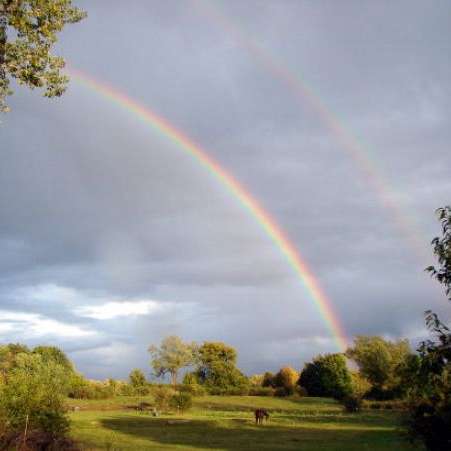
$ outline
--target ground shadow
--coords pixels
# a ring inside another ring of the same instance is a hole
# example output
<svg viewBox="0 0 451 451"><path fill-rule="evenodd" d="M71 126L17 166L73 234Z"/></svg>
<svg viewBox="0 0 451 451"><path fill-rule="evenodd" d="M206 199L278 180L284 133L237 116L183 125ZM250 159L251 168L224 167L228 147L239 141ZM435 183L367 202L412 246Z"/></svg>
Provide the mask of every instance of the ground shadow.
<svg viewBox="0 0 451 451"><path fill-rule="evenodd" d="M269 423L262 426L255 426L251 420L236 419L213 421L194 419L185 419L180 421L176 419L152 418L132 416L106 418L100 421L103 426L113 431L131 435L137 438L146 439L155 444L165 445L169 448L173 446L189 446L201 449L218 449L230 451L243 450L301 450L305 451L338 450L360 451L364 449L391 451L410 450L414 449L401 437L397 431L381 429L377 430L366 429L357 423L354 428L348 424L343 428L339 426L317 429L301 425L277 425Z"/></svg>

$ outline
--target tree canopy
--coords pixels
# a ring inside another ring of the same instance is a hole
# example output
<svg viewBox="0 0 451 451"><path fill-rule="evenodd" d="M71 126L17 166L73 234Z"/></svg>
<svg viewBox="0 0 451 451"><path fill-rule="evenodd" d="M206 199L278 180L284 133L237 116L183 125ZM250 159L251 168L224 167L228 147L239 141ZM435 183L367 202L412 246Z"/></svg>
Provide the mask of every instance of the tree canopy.
<svg viewBox="0 0 451 451"><path fill-rule="evenodd" d="M184 343L179 336L170 336L163 339L159 347L151 345L148 350L151 355L151 365L157 377L161 377L168 373L170 374L172 384L176 384L179 371L184 367L194 364L195 360L196 347L195 343Z"/></svg>
<svg viewBox="0 0 451 451"><path fill-rule="evenodd" d="M327 355L317 357L311 362L306 364L299 379L299 385L305 388L310 396L330 396L339 399L344 397L352 392L352 384L351 375L346 365L346 358L341 354L325 354Z"/></svg>
<svg viewBox="0 0 451 451"><path fill-rule="evenodd" d="M51 52L53 47L57 40L57 33L61 31L66 24L78 22L86 17L86 13L73 6L71 0L0 0L0 111L9 111L5 98L13 93L10 87L11 78L15 79L19 85L24 85L30 88L43 88L45 97L53 97L62 95L66 88L68 77L60 73L65 63L62 57L54 56Z"/></svg>
<svg viewBox="0 0 451 451"><path fill-rule="evenodd" d="M354 346L348 349L346 355L354 361L359 368L361 375L365 377L373 386L380 390L385 389L394 389L399 383L399 370L404 365L411 354L411 350L408 340L401 340L393 342L378 336L357 336L354 340Z"/></svg>

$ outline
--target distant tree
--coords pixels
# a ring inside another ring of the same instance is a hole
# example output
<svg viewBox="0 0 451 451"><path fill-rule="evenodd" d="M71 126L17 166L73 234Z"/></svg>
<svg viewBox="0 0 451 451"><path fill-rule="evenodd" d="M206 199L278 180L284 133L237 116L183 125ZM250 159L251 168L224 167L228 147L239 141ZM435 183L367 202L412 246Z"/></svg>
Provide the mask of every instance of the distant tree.
<svg viewBox="0 0 451 451"><path fill-rule="evenodd" d="M51 50L57 40L57 33L61 31L66 24L79 22L87 15L77 8L73 7L71 0L0 0L0 111L7 111L6 97L12 93L10 86L10 78L17 79L18 84L25 85L31 88L44 88L46 97L60 96L65 90L68 78L59 72L64 66L64 60L51 54Z"/></svg>
<svg viewBox="0 0 451 451"><path fill-rule="evenodd" d="M170 374L172 384L176 386L179 371L183 368L194 364L196 359L196 347L195 343L185 343L177 336L170 336L163 339L159 347L151 345L148 350L151 355L151 364L157 377L163 376L166 374Z"/></svg>
<svg viewBox="0 0 451 451"><path fill-rule="evenodd" d="M428 450L435 451L445 451L451 449L451 333L449 328L441 322L434 312L426 311L426 325L433 337L421 343L419 349L419 357L410 361L407 371L406 381L409 381L409 393L410 397L409 410L409 433L412 438L422 441ZM442 236L434 238L432 242L434 253L438 261L438 267L431 266L425 269L444 287L446 297L451 301L451 206L436 210L442 227Z"/></svg>
<svg viewBox="0 0 451 451"><path fill-rule="evenodd" d="M279 372L275 375L274 380L275 386L282 388L285 390L286 395L291 395L294 393L296 385L299 379L299 373L291 367L284 367L279 370Z"/></svg>
<svg viewBox="0 0 451 451"><path fill-rule="evenodd" d="M356 363L362 376L366 378L374 387L373 393L377 396L383 396L384 391L389 396L396 396L396 392L400 390L400 370L406 363L412 354L408 340L401 340L394 342L390 341L378 336L359 336L354 339L354 346L346 351L346 355Z"/></svg>
<svg viewBox="0 0 451 451"><path fill-rule="evenodd" d="M301 373L298 384L306 389L310 396L318 396L333 397L340 400L352 392L352 384L351 375L347 367L345 357L341 354L325 354L327 355L317 357L311 362L306 364Z"/></svg>
<svg viewBox="0 0 451 451"><path fill-rule="evenodd" d="M236 366L237 356L236 350L232 347L221 342L204 342L198 351L198 367L196 372L199 383L216 389L225 391L234 388L242 388L247 387L249 383L247 379Z"/></svg>
<svg viewBox="0 0 451 451"><path fill-rule="evenodd" d="M254 374L249 377L249 382L251 386L260 387L261 387L264 379L264 375L262 374Z"/></svg>
<svg viewBox="0 0 451 451"><path fill-rule="evenodd" d="M133 369L129 375L129 381L134 393L141 395L145 395L149 393L148 383L144 374L142 370L138 369Z"/></svg>
<svg viewBox="0 0 451 451"><path fill-rule="evenodd" d="M263 376L262 386L265 387L270 387L275 388L276 384L275 383L275 377L273 373L269 372L265 372Z"/></svg>
<svg viewBox="0 0 451 451"><path fill-rule="evenodd" d="M352 395L360 399L364 397L371 389L372 387L371 383L358 372L354 371L351 371L352 391Z"/></svg>

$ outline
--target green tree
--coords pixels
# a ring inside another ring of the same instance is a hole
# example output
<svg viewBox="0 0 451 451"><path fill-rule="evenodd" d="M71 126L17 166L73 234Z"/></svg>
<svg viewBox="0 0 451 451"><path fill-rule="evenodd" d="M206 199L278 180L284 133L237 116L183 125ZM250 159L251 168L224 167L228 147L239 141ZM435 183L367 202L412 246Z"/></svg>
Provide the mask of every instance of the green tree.
<svg viewBox="0 0 451 451"><path fill-rule="evenodd" d="M41 355L43 362L46 363L51 361L55 363L60 365L68 371L73 373L74 369L73 364L67 356L62 350L57 347L53 346L38 346L33 349L33 353Z"/></svg>
<svg viewBox="0 0 451 451"><path fill-rule="evenodd" d="M284 388L286 395L291 395L294 393L296 385L299 379L299 373L291 367L282 367L279 371L275 376L274 381L276 387Z"/></svg>
<svg viewBox="0 0 451 451"><path fill-rule="evenodd" d="M64 59L51 54L52 48L57 40L57 34L63 29L66 24L80 22L87 14L73 6L71 0L0 0L0 111L7 111L6 97L11 94L10 83L11 78L17 79L18 84L27 86L31 88L44 88L46 97L60 96L65 90L68 80L67 76L62 75L60 71L64 66Z"/></svg>
<svg viewBox="0 0 451 451"><path fill-rule="evenodd" d="M346 351L346 355L356 363L362 376L366 378L374 387L373 392L379 394L376 396L385 396L381 393L394 394L400 390L400 369L406 365L406 363L412 354L408 340L401 340L394 342L384 339L378 336L359 336L354 339L354 346Z"/></svg>
<svg viewBox="0 0 451 451"><path fill-rule="evenodd" d="M154 370L156 376L160 377L166 374L170 374L172 384L176 386L179 371L183 368L194 364L196 359L196 347L195 343L185 343L177 336L170 336L163 339L159 347L151 345L148 350L151 355L151 365Z"/></svg>
<svg viewBox="0 0 451 451"><path fill-rule="evenodd" d="M275 378L274 373L266 371L263 376L262 387L270 387L274 388L275 386Z"/></svg>
<svg viewBox="0 0 451 451"><path fill-rule="evenodd" d="M9 344L0 346L0 373L2 381L5 382L7 381L7 377L11 369L13 369L16 365L18 355L23 353L25 354L30 353L30 349L25 345L17 343L15 344L11 343Z"/></svg>
<svg viewBox="0 0 451 451"><path fill-rule="evenodd" d="M407 374L410 387L409 422L409 433L412 438L421 440L429 451L443 451L451 449L451 333L448 327L440 321L436 314L430 311L426 311L426 325L432 335L431 339L427 340L420 344L419 350L419 357L411 360L407 370ZM434 238L432 242L434 253L438 261L438 267L431 266L425 269L443 286L447 298L451 301L451 206L436 210L442 227L442 236Z"/></svg>
<svg viewBox="0 0 451 451"><path fill-rule="evenodd" d="M249 383L247 379L236 366L237 356L236 350L232 347L221 342L206 342L199 348L198 355L198 367L196 373L200 384L204 384L211 389L216 389L222 391L226 391L232 389L244 389Z"/></svg>
<svg viewBox="0 0 451 451"><path fill-rule="evenodd" d="M352 383L350 371L348 370L345 357L341 354L325 354L327 355L317 357L311 362L305 365L301 373L298 384L306 389L310 396L329 396L340 400L352 392Z"/></svg>
<svg viewBox="0 0 451 451"><path fill-rule="evenodd" d="M136 394L143 395L148 394L149 390L148 383L144 374L142 370L138 369L133 369L129 375L129 381L131 386Z"/></svg>
<svg viewBox="0 0 451 451"><path fill-rule="evenodd" d="M22 432L25 428L45 431L56 437L66 433L69 425L65 412L65 397L67 396L69 380L66 369L53 361L45 362L40 354L22 353L17 355L15 367L9 371L7 383L0 384L0 413L5 422L3 426L6 430Z"/></svg>

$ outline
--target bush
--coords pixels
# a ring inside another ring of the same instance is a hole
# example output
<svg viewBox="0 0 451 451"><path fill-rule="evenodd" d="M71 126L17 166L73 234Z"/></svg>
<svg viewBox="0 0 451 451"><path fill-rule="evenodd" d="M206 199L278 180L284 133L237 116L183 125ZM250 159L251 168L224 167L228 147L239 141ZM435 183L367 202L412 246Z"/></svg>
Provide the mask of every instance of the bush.
<svg viewBox="0 0 451 451"><path fill-rule="evenodd" d="M203 386L199 384L183 384L178 386L178 390L181 392L188 393L192 395L193 396L204 396L208 393L207 392Z"/></svg>
<svg viewBox="0 0 451 451"><path fill-rule="evenodd" d="M299 374L293 368L289 367L282 367L279 371L274 378L273 381L276 387L280 387L284 388L287 395L292 395L295 391L296 384L299 378Z"/></svg>
<svg viewBox="0 0 451 451"><path fill-rule="evenodd" d="M74 373L70 380L70 386L68 396L75 399L107 399L114 396L116 387L108 381L103 382L99 381L94 381L86 379L79 374Z"/></svg>
<svg viewBox="0 0 451 451"><path fill-rule="evenodd" d="M156 406L158 410L167 410L170 404L171 399L175 393L174 389L168 386L165 386L157 386L153 388L152 394L155 402L155 406Z"/></svg>
<svg viewBox="0 0 451 451"><path fill-rule="evenodd" d="M274 392L275 392L274 388L270 387L251 387L248 394L251 396L274 396Z"/></svg>
<svg viewBox="0 0 451 451"><path fill-rule="evenodd" d="M180 392L173 394L170 399L169 402L170 407L176 409L180 412L184 412L192 407L192 397L189 393L185 392Z"/></svg>
<svg viewBox="0 0 451 451"><path fill-rule="evenodd" d="M52 361L44 362L42 356L37 354L19 354L16 358L15 367L8 372L7 379L0 387L0 416L3 421L3 428L6 434L10 436L23 431L26 425L30 431L39 431L46 433L55 438L62 437L68 432L69 422L65 412L65 399L67 395L69 381L66 368Z"/></svg>
<svg viewBox="0 0 451 451"><path fill-rule="evenodd" d="M296 394L301 397L308 397L309 395L307 389L304 387L300 387L302 386L297 385L295 391Z"/></svg>
<svg viewBox="0 0 451 451"><path fill-rule="evenodd" d="M342 399L352 393L352 384L350 372L347 368L345 357L341 354L325 354L327 355L317 357L310 363L306 364L300 376L298 384L307 389L310 396L317 396L332 397L338 399Z"/></svg>
<svg viewBox="0 0 451 451"><path fill-rule="evenodd" d="M351 395L346 397L343 400L343 404L346 411L347 412L351 413L355 413L361 410L362 406L362 400L359 396Z"/></svg>
<svg viewBox="0 0 451 451"><path fill-rule="evenodd" d="M274 396L279 397L285 397L290 395L286 388L282 387L277 387L274 391Z"/></svg>

